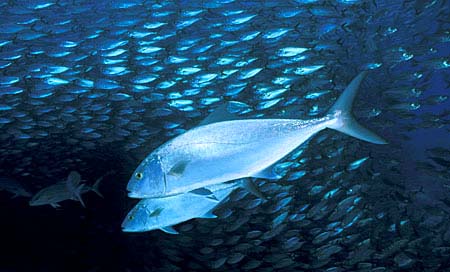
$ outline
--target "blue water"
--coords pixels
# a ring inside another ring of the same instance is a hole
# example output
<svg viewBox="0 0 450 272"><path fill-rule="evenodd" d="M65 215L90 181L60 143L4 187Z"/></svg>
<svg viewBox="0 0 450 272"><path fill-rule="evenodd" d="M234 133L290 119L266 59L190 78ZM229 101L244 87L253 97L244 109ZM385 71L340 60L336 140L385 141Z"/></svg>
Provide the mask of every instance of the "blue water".
<svg viewBox="0 0 450 272"><path fill-rule="evenodd" d="M450 47L450 7L445 0L423 1L380 1L304 0L282 1L66 1L37 0L33 1L2 1L0 5L0 205L2 217L0 271L439 271L450 271L450 139L449 135ZM217 218L195 219L173 226L179 234L173 235L157 230L140 233L123 233L121 222L138 200L127 197L126 185L139 163L158 146L196 126L217 108L229 102L228 111L242 118L288 118L311 119L323 116L352 79L363 70L369 70L355 101L353 113L359 122L387 140L387 146L370 144L331 130L321 131L273 167L283 177L278 180L255 179L256 186L268 197L265 201L243 189L236 190L213 211ZM49 205L29 206L30 196L51 185L65 181L71 170L79 172L86 189L103 176L99 189L103 198L91 192L82 193L85 208L77 201L66 199L56 209Z"/></svg>

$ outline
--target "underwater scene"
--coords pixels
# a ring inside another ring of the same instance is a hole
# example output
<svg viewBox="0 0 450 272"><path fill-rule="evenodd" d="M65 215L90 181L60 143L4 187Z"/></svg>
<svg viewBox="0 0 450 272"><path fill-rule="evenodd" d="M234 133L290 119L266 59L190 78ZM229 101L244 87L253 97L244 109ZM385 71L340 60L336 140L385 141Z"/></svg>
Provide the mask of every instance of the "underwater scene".
<svg viewBox="0 0 450 272"><path fill-rule="evenodd" d="M5 0L0 2L0 148L1 272L32 271L128 272L171 271L371 271L450 271L450 33L450 4L448 0L164 0L102 0Z"/></svg>

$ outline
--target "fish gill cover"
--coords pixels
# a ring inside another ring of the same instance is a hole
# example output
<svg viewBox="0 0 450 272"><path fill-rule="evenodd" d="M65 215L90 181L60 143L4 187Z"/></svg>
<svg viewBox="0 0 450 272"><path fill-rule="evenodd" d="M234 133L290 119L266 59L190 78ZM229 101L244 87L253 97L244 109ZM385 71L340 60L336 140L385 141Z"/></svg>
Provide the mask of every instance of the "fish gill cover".
<svg viewBox="0 0 450 272"><path fill-rule="evenodd" d="M450 175L449 124L450 8L446 0L386 1L303 0L287 1L39 1L4 1L0 3L0 180L2 220L2 251L0 265L2 271L172 271L443 271L450 267ZM126 197L126 184L137 165L158 146L196 126L212 111L227 102L229 112L245 118L285 118L310 119L324 116L348 83L362 70L370 70L355 101L354 114L360 122L388 140L388 146L372 145L329 130L321 132L273 167L282 180L256 179L256 185L268 198L264 200L241 189L236 190L214 212L216 219L195 219L176 226L179 236L155 231L137 234L121 233L120 222L136 202ZM57 210L49 206L30 207L26 198L56 184L66 199L83 200L86 208L75 202L62 202ZM64 186L71 171L78 171L82 178L73 186ZM100 186L104 199L88 193Z"/></svg>

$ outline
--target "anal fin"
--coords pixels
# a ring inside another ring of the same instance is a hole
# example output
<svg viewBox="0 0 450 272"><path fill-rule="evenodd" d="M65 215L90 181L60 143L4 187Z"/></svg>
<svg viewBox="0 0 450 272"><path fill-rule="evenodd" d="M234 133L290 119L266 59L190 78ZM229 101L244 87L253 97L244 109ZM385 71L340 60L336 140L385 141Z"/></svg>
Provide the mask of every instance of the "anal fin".
<svg viewBox="0 0 450 272"><path fill-rule="evenodd" d="M218 200L217 197L214 195L210 195L205 198L207 198L212 200L216 202L219 202L219 198Z"/></svg>
<svg viewBox="0 0 450 272"><path fill-rule="evenodd" d="M201 216L198 218L217 218L217 216L210 211Z"/></svg>
<svg viewBox="0 0 450 272"><path fill-rule="evenodd" d="M166 233L171 234L179 234L179 232L178 232L171 226L167 226L165 227L159 228Z"/></svg>
<svg viewBox="0 0 450 272"><path fill-rule="evenodd" d="M206 188L202 187L203 188L199 188L188 192L195 194L205 196L213 195L214 193L210 190Z"/></svg>

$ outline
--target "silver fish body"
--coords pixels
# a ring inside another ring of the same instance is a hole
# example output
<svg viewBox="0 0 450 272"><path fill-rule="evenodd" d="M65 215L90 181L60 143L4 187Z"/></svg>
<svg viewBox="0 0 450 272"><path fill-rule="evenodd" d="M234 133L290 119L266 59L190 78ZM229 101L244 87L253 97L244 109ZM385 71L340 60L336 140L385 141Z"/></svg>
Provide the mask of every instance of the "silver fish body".
<svg viewBox="0 0 450 272"><path fill-rule="evenodd" d="M214 184L246 177L269 177L261 172L288 154L294 149L316 133L337 121L327 116L323 118L305 121L290 119L258 119L226 121L198 127L183 134L164 145L153 153L152 157L160 158L162 168L166 170L165 194L177 194ZM181 162L186 164L181 175L169 172Z"/></svg>
<svg viewBox="0 0 450 272"><path fill-rule="evenodd" d="M71 199L75 199L73 192L69 191L67 187L66 181L62 181L50 186L44 188L35 194L29 202L30 206L50 205L53 207L59 207L58 203L67 200Z"/></svg>
<svg viewBox="0 0 450 272"><path fill-rule="evenodd" d="M81 181L81 177L79 173L75 171L72 171L66 180L58 182L43 189L36 193L29 202L30 207L31 206L50 205L55 208L59 207L58 203L67 200L76 200L80 202L84 207L85 205L81 197L81 195L90 191L93 191L100 196L102 196L98 190L99 185L102 178L98 179L93 186L88 186Z"/></svg>
<svg viewBox="0 0 450 272"><path fill-rule="evenodd" d="M164 144L149 155L137 168L128 184L129 197L139 198L160 197L183 193L207 186L241 178L252 177L274 179L280 178L269 167L280 160L316 133L326 128L332 128L360 139L379 144L387 143L384 140L358 124L351 114L351 107L358 88L367 72L361 72L347 87L326 116L309 120L283 119L257 119L218 121L211 117L207 124L199 126L184 133Z"/></svg>
<svg viewBox="0 0 450 272"><path fill-rule="evenodd" d="M127 215L122 224L122 228L124 232L140 232L158 229L173 234L177 233L171 226L196 218L213 218L217 217L211 211L229 195L234 190L240 186L240 181L230 183L225 183L212 186L207 189L214 193L214 197L192 193L190 192L162 198L154 198L142 199Z"/></svg>

